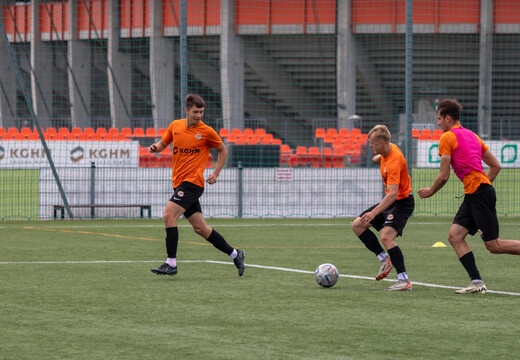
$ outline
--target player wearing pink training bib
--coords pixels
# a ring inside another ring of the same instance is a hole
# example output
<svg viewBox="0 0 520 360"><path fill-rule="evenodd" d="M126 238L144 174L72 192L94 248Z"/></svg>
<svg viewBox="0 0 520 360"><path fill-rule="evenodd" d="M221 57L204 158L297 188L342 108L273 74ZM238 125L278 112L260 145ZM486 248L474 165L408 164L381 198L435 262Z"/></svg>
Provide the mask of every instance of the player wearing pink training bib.
<svg viewBox="0 0 520 360"><path fill-rule="evenodd" d="M465 239L468 234L473 235L478 232L481 236L487 249L494 254L509 254L520 255L520 241L512 240L502 240L499 236L499 225L496 210L496 193L492 184L501 169L500 164L489 149L475 133L462 127L460 123L460 118L462 107L455 99L444 99L439 102L437 113L438 124L444 132L439 141L439 156L441 156L440 171L431 188L423 188L418 191L419 196L424 199L432 196L445 185L449 178L451 165L457 177L463 182L465 192L464 199L454 219L448 235L448 239L460 261L471 279L471 285L455 292L459 294L472 293L485 293L487 289L479 273L474 256ZM485 173L482 165L482 161L489 166L489 172Z"/></svg>

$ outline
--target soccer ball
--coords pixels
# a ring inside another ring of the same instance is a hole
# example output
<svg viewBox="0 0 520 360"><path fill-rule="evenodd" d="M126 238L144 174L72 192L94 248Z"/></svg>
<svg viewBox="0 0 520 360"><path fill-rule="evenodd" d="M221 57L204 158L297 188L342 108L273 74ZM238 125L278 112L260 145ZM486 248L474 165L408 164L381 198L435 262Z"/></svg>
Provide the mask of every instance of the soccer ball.
<svg viewBox="0 0 520 360"><path fill-rule="evenodd" d="M331 287L335 285L339 277L338 271L334 265L326 263L327 264L322 264L318 266L315 272L315 277L317 284L323 287Z"/></svg>

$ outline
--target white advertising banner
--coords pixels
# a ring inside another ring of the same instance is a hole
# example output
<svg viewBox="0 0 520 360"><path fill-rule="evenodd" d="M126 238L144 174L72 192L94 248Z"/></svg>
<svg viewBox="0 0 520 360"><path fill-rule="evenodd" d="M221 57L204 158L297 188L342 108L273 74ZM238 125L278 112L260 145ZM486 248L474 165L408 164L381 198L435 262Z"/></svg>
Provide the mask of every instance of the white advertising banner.
<svg viewBox="0 0 520 360"><path fill-rule="evenodd" d="M503 168L520 168L520 159L519 154L520 142L512 141L485 141L486 145L489 145L490 150L500 163ZM418 141L417 167L422 168L438 168L440 164L439 149L438 141Z"/></svg>
<svg viewBox="0 0 520 360"><path fill-rule="evenodd" d="M47 141L47 145L51 154L54 163L56 167L85 167L90 166L93 161L97 167L139 167L139 150L138 141ZM35 141L9 141L0 141L0 168L14 167L19 168L40 168L49 166L42 144L39 140Z"/></svg>

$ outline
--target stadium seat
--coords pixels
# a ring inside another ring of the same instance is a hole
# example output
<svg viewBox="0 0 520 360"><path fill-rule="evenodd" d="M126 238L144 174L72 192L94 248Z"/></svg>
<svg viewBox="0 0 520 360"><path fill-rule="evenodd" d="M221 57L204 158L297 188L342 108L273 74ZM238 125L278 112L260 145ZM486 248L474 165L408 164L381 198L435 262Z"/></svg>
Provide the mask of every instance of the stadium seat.
<svg viewBox="0 0 520 360"><path fill-rule="evenodd" d="M354 137L355 138L359 137L360 133L361 135L361 130L358 128L352 128L350 131L350 136Z"/></svg>
<svg viewBox="0 0 520 360"><path fill-rule="evenodd" d="M231 134L232 134L238 137L239 136L242 134L242 130L238 128L234 128L231 130Z"/></svg>
<svg viewBox="0 0 520 360"><path fill-rule="evenodd" d="M327 131L323 139L323 142L326 144L332 144L336 138L338 134L332 131ZM335 128L334 130L336 130Z"/></svg>
<svg viewBox="0 0 520 360"><path fill-rule="evenodd" d="M171 154L167 156L162 156L160 157L162 161L162 166L160 167L165 167L167 168L172 166L172 158Z"/></svg>
<svg viewBox="0 0 520 360"><path fill-rule="evenodd" d="M143 128L139 127L135 127L133 130L133 137L145 137L145 132Z"/></svg>
<svg viewBox="0 0 520 360"><path fill-rule="evenodd" d="M159 128L158 132L158 136L161 137L162 137L164 133L166 130L166 128Z"/></svg>
<svg viewBox="0 0 520 360"><path fill-rule="evenodd" d="M6 128L0 127L0 138L1 140L4 136L5 134L6 136L7 132L5 129Z"/></svg>
<svg viewBox="0 0 520 360"><path fill-rule="evenodd" d="M441 129L434 129L432 133L432 140L434 140L438 141L442 135L443 134L443 130Z"/></svg>
<svg viewBox="0 0 520 360"><path fill-rule="evenodd" d="M296 149L296 153L295 151L297 161L296 161L295 165L298 166L305 166L308 164L308 160L307 149L305 146L297 146Z"/></svg>
<svg viewBox="0 0 520 360"><path fill-rule="evenodd" d="M245 128L242 134L250 137L254 135L254 130L250 128Z"/></svg>
<svg viewBox="0 0 520 360"><path fill-rule="evenodd" d="M309 147L307 152L308 158L308 162L313 168L317 168L321 166L321 156L320 149L317 147Z"/></svg>
<svg viewBox="0 0 520 360"><path fill-rule="evenodd" d="M346 139L347 138L350 136L350 132L349 129L345 128L340 128L338 132L338 138Z"/></svg>
<svg viewBox="0 0 520 360"><path fill-rule="evenodd" d="M132 137L132 129L128 127L125 127L120 130L120 134L124 134L127 137Z"/></svg>
<svg viewBox="0 0 520 360"><path fill-rule="evenodd" d="M120 133L116 136L116 140L119 141L128 141L132 139L130 138L128 138L126 134Z"/></svg>
<svg viewBox="0 0 520 360"><path fill-rule="evenodd" d="M420 133L419 140L431 140L432 138L432 134L430 129L422 129Z"/></svg>
<svg viewBox="0 0 520 360"><path fill-rule="evenodd" d="M254 135L249 138L249 144L252 145L256 145L260 143L262 139L262 137L260 137L255 134L252 134Z"/></svg>
<svg viewBox="0 0 520 360"><path fill-rule="evenodd" d="M286 144L282 144L280 148L280 164L287 165L289 164L291 157L292 154L293 156L293 151L290 146Z"/></svg>
<svg viewBox="0 0 520 360"><path fill-rule="evenodd" d="M219 135L222 139L226 139L228 136L230 132L229 129L225 128L221 128L219 131Z"/></svg>
<svg viewBox="0 0 520 360"><path fill-rule="evenodd" d="M55 140L56 136L57 136L57 132L55 128L53 127L49 127L43 132L45 140Z"/></svg>
<svg viewBox="0 0 520 360"><path fill-rule="evenodd" d="M107 134L107 132L106 128L102 127L98 127L96 130L94 137L94 140L105 140L105 138Z"/></svg>
<svg viewBox="0 0 520 360"><path fill-rule="evenodd" d="M10 135L12 137L17 136L19 132L17 128L15 127L9 127L7 130L7 131L6 135Z"/></svg>
<svg viewBox="0 0 520 360"><path fill-rule="evenodd" d="M109 128L107 132L108 135L112 135L115 139L119 133L119 129L117 128Z"/></svg>
<svg viewBox="0 0 520 360"><path fill-rule="evenodd" d="M345 167L344 158L345 158L345 154L343 149L333 149L332 158L332 166L335 168L343 168Z"/></svg>
<svg viewBox="0 0 520 360"><path fill-rule="evenodd" d="M250 142L250 137L244 134L238 136L236 143L238 145L248 145Z"/></svg>
<svg viewBox="0 0 520 360"><path fill-rule="evenodd" d="M360 133L357 138L357 143L361 145L365 145L368 141L368 134L362 133Z"/></svg>
<svg viewBox="0 0 520 360"><path fill-rule="evenodd" d="M111 133L107 133L104 138L103 140L108 141L117 141L118 139L118 135Z"/></svg>
<svg viewBox="0 0 520 360"><path fill-rule="evenodd" d="M230 132L226 138L226 141L229 143L233 144L237 142L239 137L238 135L234 134L231 131L231 134Z"/></svg>
<svg viewBox="0 0 520 360"><path fill-rule="evenodd" d="M161 159L153 154L149 157L148 166L149 167L154 168L163 167L163 163Z"/></svg>
<svg viewBox="0 0 520 360"><path fill-rule="evenodd" d="M60 127L58 130L58 136L61 137L62 140L65 140L69 138L70 132L68 128L64 127Z"/></svg>
<svg viewBox="0 0 520 360"><path fill-rule="evenodd" d="M420 130L418 129L412 129L412 138L416 138L418 139L420 135Z"/></svg>
<svg viewBox="0 0 520 360"><path fill-rule="evenodd" d="M278 138L274 138L271 142L272 145L280 145L281 147L282 143L282 140Z"/></svg>
<svg viewBox="0 0 520 360"><path fill-rule="evenodd" d="M156 128L150 127L152 128L147 128L145 134L146 137L155 138L157 137L157 133L155 129Z"/></svg>
<svg viewBox="0 0 520 360"><path fill-rule="evenodd" d="M259 137L261 140L266 134L266 130L262 128L258 128L254 130L255 136Z"/></svg>
<svg viewBox="0 0 520 360"><path fill-rule="evenodd" d="M212 168L214 167L213 160L214 160L213 156L210 151L206 165L206 168Z"/></svg>
<svg viewBox="0 0 520 360"><path fill-rule="evenodd" d="M326 134L326 130L323 128L316 128L315 131L315 138L324 140Z"/></svg>
<svg viewBox="0 0 520 360"><path fill-rule="evenodd" d="M167 146L166 148L162 150L159 154L161 156L171 156L172 152L171 148L169 147L171 146ZM148 149L147 147L146 149Z"/></svg>

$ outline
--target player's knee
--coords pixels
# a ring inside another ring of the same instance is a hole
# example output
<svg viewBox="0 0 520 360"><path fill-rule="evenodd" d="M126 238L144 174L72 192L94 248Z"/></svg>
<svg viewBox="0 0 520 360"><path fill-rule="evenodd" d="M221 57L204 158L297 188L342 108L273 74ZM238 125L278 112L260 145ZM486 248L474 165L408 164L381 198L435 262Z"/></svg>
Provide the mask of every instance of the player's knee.
<svg viewBox="0 0 520 360"><path fill-rule="evenodd" d="M356 218L352 224L352 228L353 232L357 235L359 235L365 231L366 229L366 227L361 223L360 218Z"/></svg>
<svg viewBox="0 0 520 360"><path fill-rule="evenodd" d="M196 234L204 238L207 238L211 233L211 228L208 227L210 226L194 226L193 229Z"/></svg>
<svg viewBox="0 0 520 360"><path fill-rule="evenodd" d="M486 249L493 254L501 254L505 252L498 238L497 240L488 241L484 242Z"/></svg>
<svg viewBox="0 0 520 360"><path fill-rule="evenodd" d="M448 235L448 239L449 243L453 246L457 244L462 240L464 239L459 236L457 236L457 235L450 232Z"/></svg>

